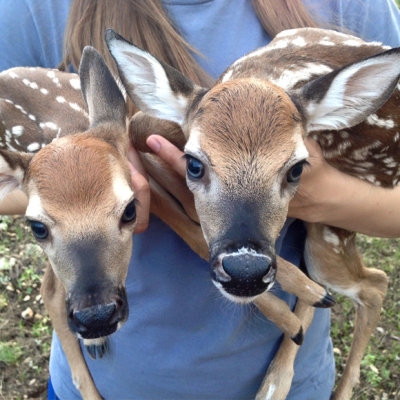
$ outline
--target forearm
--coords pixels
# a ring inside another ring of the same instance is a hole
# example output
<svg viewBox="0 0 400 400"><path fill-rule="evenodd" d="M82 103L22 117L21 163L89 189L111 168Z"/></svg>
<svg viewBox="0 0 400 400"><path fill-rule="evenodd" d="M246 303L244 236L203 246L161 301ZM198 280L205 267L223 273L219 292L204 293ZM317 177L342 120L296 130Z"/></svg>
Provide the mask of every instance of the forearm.
<svg viewBox="0 0 400 400"><path fill-rule="evenodd" d="M0 201L0 215L21 215L25 214L26 209L28 202L27 195L26 197L25 193L19 190L14 190L16 191L11 192L7 195L6 195L4 199Z"/></svg>
<svg viewBox="0 0 400 400"><path fill-rule="evenodd" d="M400 186L393 189L384 189L343 173L328 165L324 166L324 178L318 180L318 187L314 187L312 197L308 191L308 186L299 188L299 193L291 204L289 215L311 222L319 222L373 236L386 237L400 237ZM314 193L318 193L316 200Z"/></svg>

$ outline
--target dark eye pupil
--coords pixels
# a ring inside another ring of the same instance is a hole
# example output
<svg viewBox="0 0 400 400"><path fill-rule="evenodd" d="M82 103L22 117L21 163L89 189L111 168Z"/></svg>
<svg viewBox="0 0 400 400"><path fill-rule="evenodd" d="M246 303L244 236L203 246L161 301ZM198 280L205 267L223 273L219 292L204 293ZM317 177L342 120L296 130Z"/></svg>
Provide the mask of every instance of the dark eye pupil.
<svg viewBox="0 0 400 400"><path fill-rule="evenodd" d="M287 179L288 182L297 182L300 178L303 171L303 163L298 163L291 168L288 174Z"/></svg>
<svg viewBox="0 0 400 400"><path fill-rule="evenodd" d="M122 222L126 223L135 220L136 216L136 207L134 202L133 201L129 203L125 209L122 218Z"/></svg>
<svg viewBox="0 0 400 400"><path fill-rule="evenodd" d="M48 231L46 227L43 223L36 221L29 221L31 228L32 232L36 239L42 240L48 237Z"/></svg>
<svg viewBox="0 0 400 400"><path fill-rule="evenodd" d="M202 163L198 160L196 158L190 157L187 162L187 171L189 175L190 176L195 179L200 179L204 174L204 168Z"/></svg>

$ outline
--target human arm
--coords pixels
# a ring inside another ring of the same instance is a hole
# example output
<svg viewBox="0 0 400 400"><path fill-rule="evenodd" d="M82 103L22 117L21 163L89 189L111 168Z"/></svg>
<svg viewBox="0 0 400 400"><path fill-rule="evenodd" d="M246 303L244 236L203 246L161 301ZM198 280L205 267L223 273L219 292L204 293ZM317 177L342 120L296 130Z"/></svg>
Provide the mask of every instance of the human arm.
<svg viewBox="0 0 400 400"><path fill-rule="evenodd" d="M378 237L400 237L400 214L398 206L400 202L400 186L390 190L376 186L341 172L327 163L317 143L311 139L306 139L306 145L310 153L309 160L311 168L305 168L300 182L300 186L295 198L291 201L289 209L289 216L301 219L310 222L318 222Z"/></svg>

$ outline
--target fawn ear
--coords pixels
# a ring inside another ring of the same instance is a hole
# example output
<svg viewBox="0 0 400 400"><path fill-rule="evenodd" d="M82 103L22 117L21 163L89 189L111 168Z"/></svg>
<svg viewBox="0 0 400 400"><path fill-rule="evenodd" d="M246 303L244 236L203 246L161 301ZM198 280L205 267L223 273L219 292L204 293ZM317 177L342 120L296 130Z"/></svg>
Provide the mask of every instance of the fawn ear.
<svg viewBox="0 0 400 400"><path fill-rule="evenodd" d="M6 150L0 150L0 200L6 196L10 192L22 186L26 171L28 167L30 161L33 155L27 153L10 151Z"/></svg>
<svg viewBox="0 0 400 400"><path fill-rule="evenodd" d="M400 75L400 48L390 50L354 63L332 72L307 84L301 88L289 93L306 120L306 128L308 132L320 130L336 130L351 127L361 122L372 113L376 112L390 97L397 85Z"/></svg>
<svg viewBox="0 0 400 400"><path fill-rule="evenodd" d="M158 60L150 54L127 41L111 29L106 30L106 42L111 54L117 65L122 82L126 88L128 94L136 105L145 113L153 117L171 121L182 125L184 121L193 96L200 89L195 83L167 64Z"/></svg>
<svg viewBox="0 0 400 400"><path fill-rule="evenodd" d="M92 127L105 122L116 122L125 127L126 121L126 105L124 97L115 80L101 55L92 47L86 46L83 51L82 57L79 70L82 92L89 111L90 125Z"/></svg>

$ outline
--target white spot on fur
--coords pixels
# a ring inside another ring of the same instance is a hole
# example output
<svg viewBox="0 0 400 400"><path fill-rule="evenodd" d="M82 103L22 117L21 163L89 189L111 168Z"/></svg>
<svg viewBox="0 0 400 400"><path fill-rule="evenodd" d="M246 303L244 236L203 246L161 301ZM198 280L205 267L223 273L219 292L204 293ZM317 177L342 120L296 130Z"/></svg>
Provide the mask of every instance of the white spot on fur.
<svg viewBox="0 0 400 400"><path fill-rule="evenodd" d="M323 39L318 42L320 45L327 46L335 46L335 43L327 39Z"/></svg>
<svg viewBox="0 0 400 400"><path fill-rule="evenodd" d="M323 239L328 243L335 247L337 247L340 245L340 241L338 236L334 233L327 227L324 227L323 232Z"/></svg>
<svg viewBox="0 0 400 400"><path fill-rule="evenodd" d="M83 109L76 103L69 102L69 106L74 110L80 113L87 118L89 118L89 116L87 112Z"/></svg>
<svg viewBox="0 0 400 400"><path fill-rule="evenodd" d="M41 88L40 91L42 94L47 95L49 92L47 89L43 88Z"/></svg>
<svg viewBox="0 0 400 400"><path fill-rule="evenodd" d="M19 78L19 77L15 72L11 71L7 74L12 78L15 79L15 78Z"/></svg>
<svg viewBox="0 0 400 400"><path fill-rule="evenodd" d="M342 42L342 44L353 47L359 47L364 43L360 40L352 39L350 39Z"/></svg>
<svg viewBox="0 0 400 400"><path fill-rule="evenodd" d="M22 80L23 83L27 86L28 86L33 89L37 89L40 87L37 84L37 83L29 81L29 80L25 78L25 79Z"/></svg>
<svg viewBox="0 0 400 400"><path fill-rule="evenodd" d="M46 123L41 123L39 124L40 128L44 129L47 128L54 130L58 130L59 128L55 123L51 122L44 122Z"/></svg>
<svg viewBox="0 0 400 400"><path fill-rule="evenodd" d="M31 120L36 121L36 117L34 115L30 114L28 116Z"/></svg>
<svg viewBox="0 0 400 400"><path fill-rule="evenodd" d="M382 128L389 129L393 129L395 126L395 124L393 120L389 118L388 119L380 118L375 114L371 114L366 118L366 122L371 125L374 125Z"/></svg>
<svg viewBox="0 0 400 400"><path fill-rule="evenodd" d="M30 152L32 152L36 151L40 149L40 144L36 142L32 143L27 146L27 150Z"/></svg>
<svg viewBox="0 0 400 400"><path fill-rule="evenodd" d="M351 159L355 160L359 160L361 161L366 159L369 154L369 151L372 149L379 148L382 144L379 140L375 142L366 146L353 151L350 157ZM382 156L380 155L376 155L376 158L380 158Z"/></svg>
<svg viewBox="0 0 400 400"><path fill-rule="evenodd" d="M298 37L294 39L289 43L291 43L296 46L299 47L303 47L307 45L307 43L303 37Z"/></svg>
<svg viewBox="0 0 400 400"><path fill-rule="evenodd" d="M65 103L66 101L66 99L62 96L57 96L56 99L57 102L61 103Z"/></svg>
<svg viewBox="0 0 400 400"><path fill-rule="evenodd" d="M24 127L20 125L16 126L15 125L12 129L12 134L18 137L19 136L21 136L24 131Z"/></svg>
<svg viewBox="0 0 400 400"><path fill-rule="evenodd" d="M295 70L288 70L283 71L280 77L275 79L270 79L271 82L281 87L286 90L292 89L298 82L303 81L308 81L313 76L320 75L324 75L332 71L332 68L323 64L317 63L306 63L303 67Z"/></svg>
<svg viewBox="0 0 400 400"><path fill-rule="evenodd" d="M71 85L74 89L79 90L81 89L80 80L77 78L72 78L74 79L70 79L70 81L69 81Z"/></svg>

